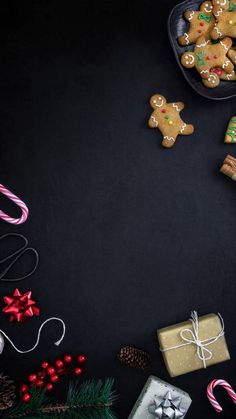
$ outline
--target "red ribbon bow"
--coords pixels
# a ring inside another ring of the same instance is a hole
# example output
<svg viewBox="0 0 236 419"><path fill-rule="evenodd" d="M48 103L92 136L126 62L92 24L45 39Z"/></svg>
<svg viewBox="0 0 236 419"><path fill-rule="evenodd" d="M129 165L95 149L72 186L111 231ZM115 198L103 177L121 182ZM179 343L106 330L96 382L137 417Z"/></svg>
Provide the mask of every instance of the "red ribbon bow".
<svg viewBox="0 0 236 419"><path fill-rule="evenodd" d="M22 322L35 315L38 316L40 312L40 308L36 306L36 302L31 299L31 290L23 294L16 288L12 296L4 296L3 298L6 305L2 310L5 313L10 315L9 321L13 321Z"/></svg>

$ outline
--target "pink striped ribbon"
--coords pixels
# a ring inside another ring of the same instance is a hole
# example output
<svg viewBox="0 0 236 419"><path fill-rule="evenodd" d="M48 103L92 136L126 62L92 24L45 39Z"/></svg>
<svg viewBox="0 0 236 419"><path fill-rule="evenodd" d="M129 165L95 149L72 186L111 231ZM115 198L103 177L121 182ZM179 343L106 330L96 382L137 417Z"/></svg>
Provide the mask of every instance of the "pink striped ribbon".
<svg viewBox="0 0 236 419"><path fill-rule="evenodd" d="M220 405L217 401L213 393L214 388L217 386L222 386L226 391L229 395L233 402L236 404L236 394L232 387L231 386L227 381L220 379L215 379L208 385L207 390L207 396L210 402L216 411L217 412L219 413L223 411L222 407Z"/></svg>
<svg viewBox="0 0 236 419"><path fill-rule="evenodd" d="M7 215L7 214L0 210L0 218L9 223L17 225L24 223L27 219L28 217L29 211L25 203L10 191L1 184L0 185L0 192L6 196L12 201L21 209L22 213L21 217L19 218L13 218Z"/></svg>

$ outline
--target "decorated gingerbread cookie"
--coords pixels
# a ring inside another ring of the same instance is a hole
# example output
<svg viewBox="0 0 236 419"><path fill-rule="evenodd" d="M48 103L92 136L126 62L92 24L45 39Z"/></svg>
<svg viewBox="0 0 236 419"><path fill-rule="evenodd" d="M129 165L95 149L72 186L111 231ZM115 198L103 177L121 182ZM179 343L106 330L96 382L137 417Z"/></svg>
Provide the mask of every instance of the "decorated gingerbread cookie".
<svg viewBox="0 0 236 419"><path fill-rule="evenodd" d="M215 16L216 14L217 16L217 12L222 13L222 11L227 11L231 12L236 10L236 1L234 0L212 0L213 8Z"/></svg>
<svg viewBox="0 0 236 419"><path fill-rule="evenodd" d="M236 72L234 71L230 72L232 73L227 73L223 70L219 71L219 70L218 68L219 74L219 76L221 80L228 81L236 81Z"/></svg>
<svg viewBox="0 0 236 419"><path fill-rule="evenodd" d="M236 143L236 116L232 116L230 120L228 125L224 141L226 143Z"/></svg>
<svg viewBox="0 0 236 419"><path fill-rule="evenodd" d="M228 53L228 57L230 58L234 65L236 65L236 48L234 47L235 48L231 48Z"/></svg>
<svg viewBox="0 0 236 419"><path fill-rule="evenodd" d="M150 100L151 107L154 109L148 123L150 128L159 128L159 129L163 135L162 145L166 148L171 148L175 143L176 139L178 135L189 135L193 133L194 129L193 125L187 124L181 119L180 115L180 111L184 109L184 102L171 103L167 103L165 97L159 94L155 94L157 95L152 96Z"/></svg>
<svg viewBox="0 0 236 419"><path fill-rule="evenodd" d="M226 0L214 0L213 3L214 3L213 12L216 18L216 22L214 28L210 33L211 39L215 40L219 39L225 36L229 36L235 38L236 38L236 3Z"/></svg>
<svg viewBox="0 0 236 419"><path fill-rule="evenodd" d="M190 26L188 32L184 33L184 35L179 37L178 41L180 45L185 46L196 42L197 38L203 34L208 40L210 37L210 32L214 29L215 19L213 13L213 6L211 1L204 1L201 5L199 11L186 11L184 14L185 19L189 22Z"/></svg>
<svg viewBox="0 0 236 419"><path fill-rule="evenodd" d="M221 79L219 80L228 81L235 81L236 79L236 75L235 71L230 72L232 73L227 73L221 68L212 68L210 71L211 74L215 74Z"/></svg>
<svg viewBox="0 0 236 419"><path fill-rule="evenodd" d="M233 156L229 155L227 155L225 159L221 168L220 169L221 173L222 173L229 177L233 180L236 181L236 160Z"/></svg>
<svg viewBox="0 0 236 419"><path fill-rule="evenodd" d="M211 70L213 68L221 68L228 74L233 72L234 66L227 56L228 51L232 46L232 42L231 38L226 37L216 44L212 44L210 40L206 40L204 36L198 38L195 48L193 52L186 52L182 55L181 60L182 65L187 68L191 68L195 67L201 76L203 82L205 86L210 88L214 88L218 86L220 82L220 77L216 73L212 73Z"/></svg>

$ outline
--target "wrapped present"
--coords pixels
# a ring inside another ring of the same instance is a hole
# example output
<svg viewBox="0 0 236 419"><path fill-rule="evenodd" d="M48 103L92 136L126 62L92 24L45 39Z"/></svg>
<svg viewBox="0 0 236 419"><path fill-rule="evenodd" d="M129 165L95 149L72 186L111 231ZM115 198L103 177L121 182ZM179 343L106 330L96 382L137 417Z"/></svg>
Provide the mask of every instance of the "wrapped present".
<svg viewBox="0 0 236 419"><path fill-rule="evenodd" d="M225 136L225 138L224 142L227 143L236 143L236 116L234 116L230 119Z"/></svg>
<svg viewBox="0 0 236 419"><path fill-rule="evenodd" d="M192 400L188 394L180 389L154 376L150 376L147 381L128 419L169 419L175 419L184 418L191 404Z"/></svg>
<svg viewBox="0 0 236 419"><path fill-rule="evenodd" d="M236 181L236 159L230 155L227 155L220 170L222 173L229 177L233 180Z"/></svg>
<svg viewBox="0 0 236 419"><path fill-rule="evenodd" d="M220 314L209 314L198 318L197 311L191 313L189 321L173 325L157 330L160 349L163 355L166 367L171 377L173 377L197 370L219 363L229 360L230 356L225 339L224 323Z"/></svg>

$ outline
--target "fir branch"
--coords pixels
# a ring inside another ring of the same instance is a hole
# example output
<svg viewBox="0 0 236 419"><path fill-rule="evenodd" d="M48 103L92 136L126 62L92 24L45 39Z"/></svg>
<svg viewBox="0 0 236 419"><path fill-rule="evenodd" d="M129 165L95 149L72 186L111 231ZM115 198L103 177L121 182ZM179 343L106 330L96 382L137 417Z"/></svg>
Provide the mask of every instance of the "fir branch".
<svg viewBox="0 0 236 419"><path fill-rule="evenodd" d="M45 419L59 416L63 419L116 419L116 417L111 410L113 404L117 397L113 390L114 379L107 379L103 382L102 380L85 382L79 387L75 384L70 383L66 403L48 405L48 400L45 395L45 391L32 388L31 395L31 401L27 404L21 402L19 405L14 408L9 410L5 418L18 418L22 417L26 419Z"/></svg>

